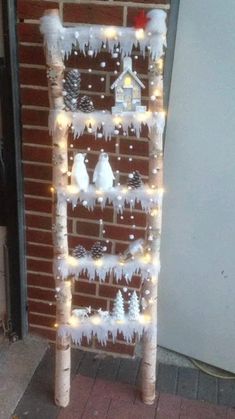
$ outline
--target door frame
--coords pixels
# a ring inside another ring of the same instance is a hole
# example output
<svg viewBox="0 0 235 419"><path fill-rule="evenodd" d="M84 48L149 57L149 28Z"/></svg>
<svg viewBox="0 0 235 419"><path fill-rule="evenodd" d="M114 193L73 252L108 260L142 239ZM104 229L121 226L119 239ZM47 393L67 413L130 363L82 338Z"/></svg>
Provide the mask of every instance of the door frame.
<svg viewBox="0 0 235 419"><path fill-rule="evenodd" d="M3 30L4 44L4 60L1 68L2 84L2 110L3 116L2 120L4 144L4 157L6 180L6 188L5 199L7 236L6 253L8 299L7 303L8 307L8 319L11 323L12 331L20 338L24 337L27 333L28 329L27 319L26 290L25 234L23 180L21 150L21 131L20 108L18 66L17 32L16 27L17 22L16 15L16 2L13 0L2 1Z"/></svg>

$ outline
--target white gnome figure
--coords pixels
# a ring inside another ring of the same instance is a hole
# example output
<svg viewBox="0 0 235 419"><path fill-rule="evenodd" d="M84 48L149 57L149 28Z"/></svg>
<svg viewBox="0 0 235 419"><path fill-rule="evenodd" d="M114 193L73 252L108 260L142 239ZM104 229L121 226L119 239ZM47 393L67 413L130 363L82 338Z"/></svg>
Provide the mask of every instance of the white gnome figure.
<svg viewBox="0 0 235 419"><path fill-rule="evenodd" d="M94 170L93 178L93 182L94 182L97 189L105 191L109 190L113 185L113 181L115 178L111 167L109 161L109 157L107 153L100 153L99 158L99 159Z"/></svg>
<svg viewBox="0 0 235 419"><path fill-rule="evenodd" d="M81 190L87 192L89 184L89 178L88 174L84 160L87 154L77 153L74 158L74 162L72 167L71 176L71 184L78 187Z"/></svg>

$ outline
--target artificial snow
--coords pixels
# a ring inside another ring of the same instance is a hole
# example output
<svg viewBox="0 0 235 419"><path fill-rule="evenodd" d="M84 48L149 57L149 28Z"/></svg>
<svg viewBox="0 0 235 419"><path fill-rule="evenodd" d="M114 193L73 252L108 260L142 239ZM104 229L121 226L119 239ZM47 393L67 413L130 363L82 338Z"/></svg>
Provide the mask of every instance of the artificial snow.
<svg viewBox="0 0 235 419"><path fill-rule="evenodd" d="M72 325L63 325L59 327L58 332L59 336L70 336L74 344L81 345L83 337L86 337L88 342L90 342L94 336L102 345L106 345L108 339L111 335L114 343L119 333L121 333L127 342L131 342L134 337L139 338L144 332L150 337L154 335L155 337L155 332L156 324L145 319L144 315L140 315L138 320L130 320L127 315L120 321L116 320L110 316L105 319L101 319L96 315L79 320L72 315Z"/></svg>
<svg viewBox="0 0 235 419"><path fill-rule="evenodd" d="M135 189L130 189L126 187L120 186L113 187L106 191L101 191L96 189L95 186L90 184L86 192L78 189L75 185L69 185L66 187L61 187L57 188L58 205L66 201L72 203L73 209L78 203L81 204L90 210L93 210L96 203L99 203L103 209L107 204L112 204L115 209L118 213L122 213L124 208L129 204L131 211L135 206L137 204L141 204L142 209L148 214L153 208L161 207L162 203L162 191L157 189L152 189L147 184Z"/></svg>
<svg viewBox="0 0 235 419"><path fill-rule="evenodd" d="M156 276L160 270L160 260L156 258L149 260L144 256L140 256L123 262L118 255L105 254L102 258L95 260L89 255L78 259L70 256L64 259L57 259L54 263L54 270L55 274L65 279L69 276L74 276L77 280L81 274L86 275L90 280L94 280L98 277L101 282L104 282L107 276L112 272L116 281L118 282L124 277L128 284L131 280L132 276L136 274L141 274L142 280L146 280L153 276Z"/></svg>
<svg viewBox="0 0 235 419"><path fill-rule="evenodd" d="M148 111L144 112L124 112L119 114L113 115L107 110L101 111L96 111L88 113L82 112L80 111L74 112L62 110L51 110L49 114L49 131L53 134L57 128L71 127L75 138L78 138L86 131L96 136L98 131L101 129L105 140L110 140L114 133L115 129L121 125L124 131L128 131L128 127L134 129L137 138L139 139L143 126L147 126L150 133L152 129L156 129L159 135L163 134L165 123L165 116L163 112L152 112Z"/></svg>
<svg viewBox="0 0 235 419"><path fill-rule="evenodd" d="M115 53L117 46L122 57L130 55L132 51L133 47L139 48L142 55L145 56L147 49L152 59L156 60L163 55L166 44L166 13L161 10L153 10L148 13L151 20L145 30L138 31L133 27L123 27L99 25L88 25L80 24L74 27L63 27L59 17L55 15L51 16L45 16L40 19L40 28L41 32L44 36L44 43L49 53L59 55L63 58L68 58L73 50L79 50L84 54L96 56L104 47L109 53Z"/></svg>

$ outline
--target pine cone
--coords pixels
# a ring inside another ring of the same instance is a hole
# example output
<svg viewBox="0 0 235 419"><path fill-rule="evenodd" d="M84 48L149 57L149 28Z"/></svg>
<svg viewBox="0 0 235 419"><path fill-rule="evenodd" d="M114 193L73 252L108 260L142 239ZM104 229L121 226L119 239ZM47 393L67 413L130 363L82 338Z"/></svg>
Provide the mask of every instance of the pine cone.
<svg viewBox="0 0 235 419"><path fill-rule="evenodd" d="M99 242L94 243L92 247L91 248L91 255L93 259L100 259L103 255L103 247L101 243L101 242L97 241Z"/></svg>
<svg viewBox="0 0 235 419"><path fill-rule="evenodd" d="M64 96L65 110L68 111L76 111L78 108L78 99L80 87L81 78L80 73L77 69L73 69L68 72L64 83Z"/></svg>
<svg viewBox="0 0 235 419"><path fill-rule="evenodd" d="M87 251L86 250L82 245L79 245L75 247L72 252L72 256L76 258L81 258L86 256L87 255Z"/></svg>
<svg viewBox="0 0 235 419"><path fill-rule="evenodd" d="M129 175L128 186L129 187L132 189L136 189L142 186L142 181L141 176L139 172L140 171L135 171L131 174L133 175Z"/></svg>
<svg viewBox="0 0 235 419"><path fill-rule="evenodd" d="M94 112L95 108L94 109L93 103L90 97L89 97L85 95L79 101L78 105L78 109L82 112L87 113Z"/></svg>

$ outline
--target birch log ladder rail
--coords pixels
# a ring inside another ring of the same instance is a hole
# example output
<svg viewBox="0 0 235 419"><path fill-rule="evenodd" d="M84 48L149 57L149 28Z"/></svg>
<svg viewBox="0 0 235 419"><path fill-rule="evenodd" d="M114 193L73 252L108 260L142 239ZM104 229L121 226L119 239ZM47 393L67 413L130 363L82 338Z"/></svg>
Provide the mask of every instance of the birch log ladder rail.
<svg viewBox="0 0 235 419"><path fill-rule="evenodd" d="M142 397L145 404L153 404L155 397L157 348L157 297L161 227L163 150L162 141L165 122L165 114L163 110L163 62L164 48L166 44L166 14L163 10L155 9L148 12L144 27L131 28L100 25L80 25L70 28L62 27L58 9L46 10L41 20L41 31L43 35L47 69L50 108L49 125L52 136L53 154L53 185L52 189L53 207L53 234L54 256L53 268L56 293L56 323L57 329L55 379L55 403L63 408L69 404L70 387L71 342L80 343L82 336L86 336L88 340L95 336L100 342L105 344L110 332L115 340L119 331L128 342L136 335L144 334L144 352L142 366ZM123 77L129 72L126 82L129 88L141 83L132 70L131 59L126 57L130 56L133 46L138 47L143 56L148 50L149 60L149 106L147 111L140 104L140 98L137 92L138 106L129 100L128 105L132 109L118 112L118 105L110 111L97 111L86 101L83 111L65 111L64 96L64 60L71 53L74 46L85 54L92 49L95 57L105 44L110 53L119 47L121 59L125 60L126 69L123 73ZM73 126L74 135L78 137L86 130L98 136L101 130L106 140L115 134L116 125L135 130L137 137L143 124L149 129L149 184L133 181L133 188L120 186L112 187L101 194L90 184L86 191L70 189L72 185L68 185L68 149L67 143L69 129ZM102 255L101 249L97 249L96 257L87 256L80 245L78 259L69 255L68 246L67 215L67 206L69 201L75 205L84 201L92 209L97 199L103 207L107 201L114 203L115 210L122 212L124 205L129 202L131 209L137 201L148 214L147 236L142 240L131 243L129 247L131 258L114 255ZM141 273L143 283L142 292L142 313L139 312L139 301L134 291L129 302L129 313L125 314L122 293L118 292L112 313L100 310L76 309L71 314L72 292L71 277L78 278L82 272L86 272L91 281L98 275L100 281L104 280L106 275L113 274L117 282L124 276L130 283L133 273Z"/></svg>

